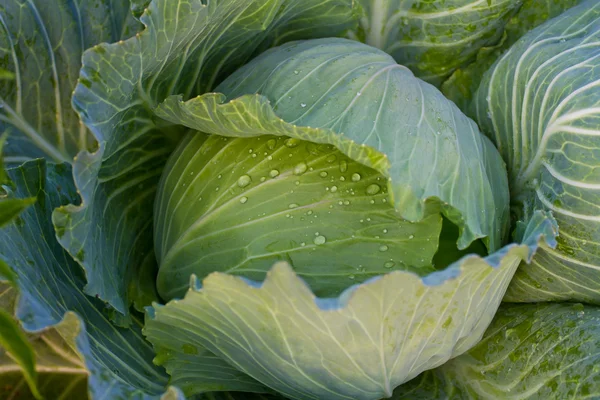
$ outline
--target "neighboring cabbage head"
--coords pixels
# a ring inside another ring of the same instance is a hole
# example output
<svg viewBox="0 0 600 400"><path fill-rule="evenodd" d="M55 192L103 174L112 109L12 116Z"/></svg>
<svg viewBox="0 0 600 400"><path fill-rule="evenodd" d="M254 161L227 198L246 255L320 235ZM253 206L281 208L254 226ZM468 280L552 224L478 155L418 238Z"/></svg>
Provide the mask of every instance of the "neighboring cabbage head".
<svg viewBox="0 0 600 400"><path fill-rule="evenodd" d="M482 47L496 44L501 38L506 24L522 5L523 0L448 0L442 1L420 0L357 0L362 5L365 15L360 19L359 28L351 33L351 37L383 50L395 58L397 62L409 68L420 78L438 86L457 69L463 67L473 61Z"/></svg>
<svg viewBox="0 0 600 400"><path fill-rule="evenodd" d="M558 222L560 234L557 249L544 246L531 265L520 267L508 291L506 300L528 302L558 300L575 300L600 304L600 179L600 2L586 1L533 30L519 40L486 74L475 97L473 107L482 130L494 141L507 164L511 191L511 200L518 215L525 218L534 210L543 209L552 211Z"/></svg>

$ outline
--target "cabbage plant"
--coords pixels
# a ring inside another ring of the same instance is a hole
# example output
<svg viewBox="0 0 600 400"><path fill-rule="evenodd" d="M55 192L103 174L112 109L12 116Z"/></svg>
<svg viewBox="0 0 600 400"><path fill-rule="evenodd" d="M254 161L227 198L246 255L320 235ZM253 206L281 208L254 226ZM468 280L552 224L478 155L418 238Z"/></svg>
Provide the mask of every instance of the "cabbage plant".
<svg viewBox="0 0 600 400"><path fill-rule="evenodd" d="M556 2L454 0L443 2L387 0L134 0L117 3L101 0L12 0L0 6L0 154L0 398L247 399L581 398L598 396L597 288L598 228L597 197L598 137L596 75L600 8L594 0Z"/></svg>

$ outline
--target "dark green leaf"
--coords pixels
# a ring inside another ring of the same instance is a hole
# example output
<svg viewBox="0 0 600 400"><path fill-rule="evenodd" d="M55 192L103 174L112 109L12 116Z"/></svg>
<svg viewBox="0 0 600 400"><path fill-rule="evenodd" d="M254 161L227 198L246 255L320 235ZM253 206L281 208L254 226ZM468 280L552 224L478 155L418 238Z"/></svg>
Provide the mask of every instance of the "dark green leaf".
<svg viewBox="0 0 600 400"><path fill-rule="evenodd" d="M71 106L71 96L78 77L83 51L100 42L113 42L133 35L140 25L132 18L129 9L129 1L93 0L9 0L0 2L0 68L15 78L1 81L0 88L0 132L8 132L9 136L6 155L8 163L15 164L31 158L46 157L55 161L70 161L79 150L95 147L95 140L81 123Z"/></svg>
<svg viewBox="0 0 600 400"><path fill-rule="evenodd" d="M77 201L78 197L71 176L71 168L67 165L48 165L42 160L26 162L23 166L8 171L9 178L14 182L16 196L36 196L37 202L21 214L22 224L12 224L0 230L0 254L3 260L12 267L16 275L20 293L16 315L26 331L38 331L57 325L70 310L75 313L77 322L61 334L70 334L89 371L89 390L92 397L121 398L142 397L162 393L167 381L163 370L152 363L154 354L150 346L141 335L140 328L141 322L134 318L130 329L121 329L111 324L105 316L105 303L95 298L86 296L82 291L85 281L83 270L64 250L57 241L51 221L51 213L56 207Z"/></svg>

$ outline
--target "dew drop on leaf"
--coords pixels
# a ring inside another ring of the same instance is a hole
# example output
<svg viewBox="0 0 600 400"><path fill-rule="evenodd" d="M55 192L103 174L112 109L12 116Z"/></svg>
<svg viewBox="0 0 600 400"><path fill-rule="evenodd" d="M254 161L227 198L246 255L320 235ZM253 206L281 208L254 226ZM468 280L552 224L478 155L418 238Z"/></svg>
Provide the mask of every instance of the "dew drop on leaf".
<svg viewBox="0 0 600 400"><path fill-rule="evenodd" d="M381 189L379 185L377 184L370 184L366 189L366 193L369 195L374 195L378 193Z"/></svg>
<svg viewBox="0 0 600 400"><path fill-rule="evenodd" d="M299 142L297 139L291 138L289 138L285 140L285 146L289 148L294 148L294 147L298 146Z"/></svg>
<svg viewBox="0 0 600 400"><path fill-rule="evenodd" d="M322 245L326 243L326 240L325 236L321 235L317 236L316 236L313 241L315 245Z"/></svg>
<svg viewBox="0 0 600 400"><path fill-rule="evenodd" d="M348 167L347 162L344 160L342 160L339 165L339 168L342 173L346 172Z"/></svg>
<svg viewBox="0 0 600 400"><path fill-rule="evenodd" d="M251 177L248 175L244 175L240 176L237 182L237 185L241 188L243 188L247 186L251 183Z"/></svg>
<svg viewBox="0 0 600 400"><path fill-rule="evenodd" d="M301 162L295 166L293 171L295 175L301 175L305 173L307 171L308 167L306 163L305 162Z"/></svg>

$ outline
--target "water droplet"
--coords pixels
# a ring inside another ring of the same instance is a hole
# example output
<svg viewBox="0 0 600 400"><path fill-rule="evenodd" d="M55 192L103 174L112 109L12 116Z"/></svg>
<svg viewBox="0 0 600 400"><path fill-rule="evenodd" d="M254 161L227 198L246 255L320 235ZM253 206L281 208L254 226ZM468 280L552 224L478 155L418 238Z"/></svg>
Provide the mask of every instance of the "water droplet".
<svg viewBox="0 0 600 400"><path fill-rule="evenodd" d="M350 205L350 201L349 200L345 200L344 203L344 205Z"/></svg>
<svg viewBox="0 0 600 400"><path fill-rule="evenodd" d="M326 161L330 163L335 162L337 158L336 155L332 154L333 155L329 155L326 159Z"/></svg>
<svg viewBox="0 0 600 400"><path fill-rule="evenodd" d="M389 232L388 231L387 229L383 229L383 233L385 234Z"/></svg>
<svg viewBox="0 0 600 400"><path fill-rule="evenodd" d="M266 177L261 177L260 180L260 182L264 182L266 179Z"/></svg>
<svg viewBox="0 0 600 400"><path fill-rule="evenodd" d="M348 167L347 162L344 160L342 160L339 165L339 168L342 173L346 172Z"/></svg>
<svg viewBox="0 0 600 400"><path fill-rule="evenodd" d="M216 177L219 179L223 178L222 177L222 174L220 174Z"/></svg>
<svg viewBox="0 0 600 400"><path fill-rule="evenodd" d="M243 188L249 185L251 182L252 181L250 176L248 175L243 175L241 176L240 176L237 182L237 185L241 188Z"/></svg>
<svg viewBox="0 0 600 400"><path fill-rule="evenodd" d="M379 247L379 251L384 252L388 250L390 248L386 245L382 245Z"/></svg>
<svg viewBox="0 0 600 400"><path fill-rule="evenodd" d="M349 274L349 279L352 280L356 279L355 278L355 277L352 273L350 276Z"/></svg>
<svg viewBox="0 0 600 400"><path fill-rule="evenodd" d="M337 192L338 189L337 186L332 186L330 189L331 192L333 193Z"/></svg>
<svg viewBox="0 0 600 400"><path fill-rule="evenodd" d="M320 236L316 236L313 241L315 245L322 245L326 243L326 239L325 236L319 235Z"/></svg>
<svg viewBox="0 0 600 400"><path fill-rule="evenodd" d="M306 244L307 243L303 242L300 244L302 247L306 246Z"/></svg>
<svg viewBox="0 0 600 400"><path fill-rule="evenodd" d="M270 177L274 178L278 176L279 175L279 171L274 169L269 172Z"/></svg>
<svg viewBox="0 0 600 400"><path fill-rule="evenodd" d="M361 180L361 175L357 173L352 174L352 178L351 176L352 181L357 182Z"/></svg>
<svg viewBox="0 0 600 400"><path fill-rule="evenodd" d="M345 177L344 176L340 176L339 180L343 182L344 180L345 182Z"/></svg>
<svg viewBox="0 0 600 400"><path fill-rule="evenodd" d="M313 213L312 209L311 211L310 209L307 213L307 215L312 215Z"/></svg>
<svg viewBox="0 0 600 400"><path fill-rule="evenodd" d="M274 139L271 139L267 141L267 147L271 150L273 150L275 147L277 143L278 142Z"/></svg>
<svg viewBox="0 0 600 400"><path fill-rule="evenodd" d="M300 105L303 109L304 108L306 107L306 103L300 103Z"/></svg>
<svg viewBox="0 0 600 400"><path fill-rule="evenodd" d="M244 196L240 198L240 202L241 204L245 204L248 200L248 197Z"/></svg>
<svg viewBox="0 0 600 400"><path fill-rule="evenodd" d="M375 204L375 200L370 200L370 204Z"/></svg>
<svg viewBox="0 0 600 400"><path fill-rule="evenodd" d="M299 142L297 139L291 138L289 138L285 140L285 146L289 148L294 148L294 147L298 146Z"/></svg>
<svg viewBox="0 0 600 400"><path fill-rule="evenodd" d="M412 239L414 238L414 235L410 234L412 235L408 235L410 236L407 238Z"/></svg>
<svg viewBox="0 0 600 400"><path fill-rule="evenodd" d="M307 171L308 167L306 163L305 162L301 162L294 167L293 173L296 175L301 175L305 173Z"/></svg>
<svg viewBox="0 0 600 400"><path fill-rule="evenodd" d="M298 204L294 203L290 203L288 207L291 209L299 207L298 206Z"/></svg>
<svg viewBox="0 0 600 400"><path fill-rule="evenodd" d="M295 70L293 71L295 75L298 75L299 73L299 71Z"/></svg>
<svg viewBox="0 0 600 400"><path fill-rule="evenodd" d="M357 96L361 96L362 93L359 91L358 93L357 91Z"/></svg>
<svg viewBox="0 0 600 400"><path fill-rule="evenodd" d="M378 193L381 189L379 185L377 184L370 184L366 189L366 193L369 195L374 195Z"/></svg>
<svg viewBox="0 0 600 400"><path fill-rule="evenodd" d="M384 267L389 269L390 268L394 267L395 265L396 264L392 261L388 261L384 263Z"/></svg>
<svg viewBox="0 0 600 400"><path fill-rule="evenodd" d="M271 161L272 159L273 161L273 158L270 154L268 157L267 155L267 160Z"/></svg>
<svg viewBox="0 0 600 400"><path fill-rule="evenodd" d="M323 178L327 177L328 173L325 171L323 171L319 173L319 176Z"/></svg>

